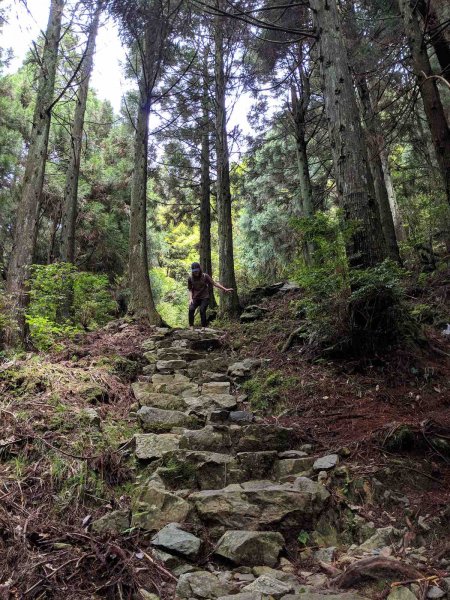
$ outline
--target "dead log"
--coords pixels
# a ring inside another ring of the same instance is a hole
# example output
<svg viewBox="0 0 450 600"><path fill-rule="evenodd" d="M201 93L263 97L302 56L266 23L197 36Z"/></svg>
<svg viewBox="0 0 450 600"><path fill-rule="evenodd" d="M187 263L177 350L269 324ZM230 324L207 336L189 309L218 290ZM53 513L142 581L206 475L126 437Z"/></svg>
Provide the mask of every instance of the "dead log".
<svg viewBox="0 0 450 600"><path fill-rule="evenodd" d="M424 576L412 566L393 559L380 557L379 556L362 559L354 563L341 575L333 579L331 583L337 587L344 588L352 587L355 583L364 578L379 579L395 575L403 578L416 580L420 579Z"/></svg>

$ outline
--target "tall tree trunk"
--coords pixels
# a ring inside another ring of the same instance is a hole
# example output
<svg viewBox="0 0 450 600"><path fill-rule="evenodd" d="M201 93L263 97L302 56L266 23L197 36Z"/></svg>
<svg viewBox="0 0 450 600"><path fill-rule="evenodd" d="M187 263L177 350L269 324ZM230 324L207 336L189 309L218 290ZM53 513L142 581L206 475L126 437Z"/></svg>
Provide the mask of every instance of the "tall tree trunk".
<svg viewBox="0 0 450 600"><path fill-rule="evenodd" d="M417 8L420 13L424 23L441 69L441 75L450 81L450 28L449 24L450 18L450 8L446 1L446 7L437 0L433 1L427 0L419 0L417 3Z"/></svg>
<svg viewBox="0 0 450 600"><path fill-rule="evenodd" d="M384 176L381 157L381 153L384 142L382 134L382 126L378 116L375 112L373 108L366 79L363 75L357 75L355 78L360 100L365 127L368 150L368 159L373 181L380 214L381 223L389 257L400 264L400 257L393 217L390 204Z"/></svg>
<svg viewBox="0 0 450 600"><path fill-rule="evenodd" d="M211 234L211 206L210 202L211 190L210 163L210 113L209 90L208 84L209 78L207 60L207 56L205 53L205 62L203 72L202 118L201 131L201 154L200 158L201 166L201 174L200 191L201 195L200 214L200 263L205 271L212 277ZM213 291L211 291L210 306L216 308L217 304Z"/></svg>
<svg viewBox="0 0 450 600"><path fill-rule="evenodd" d="M314 215L313 198L313 193L308 161L306 134L305 128L307 107L309 103L309 84L307 90L302 90L303 94L300 100L293 84L291 87L291 113L294 131L294 135L296 144L296 153L299 179L300 197L296 207L296 215L311 219ZM304 260L307 265L312 265L314 249L312 242L304 242L303 252Z"/></svg>
<svg viewBox="0 0 450 600"><path fill-rule="evenodd" d="M146 319L153 325L162 325L162 320L156 309L150 283L147 244L147 195L149 119L151 107L153 89L159 68L158 57L160 50L161 41L153 39L152 31L148 25L145 32L141 50L142 56L142 66L139 84L140 92L140 99L137 116L134 147L134 167L131 186L129 256L129 276L130 300L128 312L138 319ZM157 35L162 36L160 28Z"/></svg>
<svg viewBox="0 0 450 600"><path fill-rule="evenodd" d="M403 19L405 31L411 51L413 69L418 81L421 95L436 154L445 188L446 198L450 205L450 131L438 90L436 80L432 78L433 74L423 37L416 14L411 5L410 0L398 0L398 2Z"/></svg>
<svg viewBox="0 0 450 600"><path fill-rule="evenodd" d="M47 153L58 56L64 0L52 0L46 33L33 121L30 144L27 156L21 196L17 211L14 240L8 271L6 288L9 296L17 328L11 331L8 340L10 344L25 341L26 335L25 313L28 302L27 286L29 275L29 269L33 261L37 236L40 202L43 186Z"/></svg>
<svg viewBox="0 0 450 600"><path fill-rule="evenodd" d="M96 38L98 30L101 7L100 2L96 9L91 23L86 47L80 72L80 84L78 90L73 124L71 130L71 152L66 177L63 204L61 240L61 261L75 263L75 227L77 211L78 186L83 133L90 78L93 66Z"/></svg>
<svg viewBox="0 0 450 600"><path fill-rule="evenodd" d="M406 234L402 216L401 216L397 200L396 192L393 183L389 163L388 154L384 146L381 148L380 155L385 183L392 215L397 241L401 242L406 240Z"/></svg>
<svg viewBox="0 0 450 600"><path fill-rule="evenodd" d="M226 94L226 83L224 63L224 50L223 17L216 17L214 31L215 53L215 103L217 178L217 204L219 247L219 279L224 286L233 289L232 293L222 295L220 306L221 314L233 318L238 316L240 310L235 278L232 221L232 203L230 186L229 155L227 132Z"/></svg>
<svg viewBox="0 0 450 600"><path fill-rule="evenodd" d="M311 0L310 5L312 10L316 33L318 34L319 57L325 98L325 107L332 147L335 176L338 192L346 222L355 222L358 226L347 241L347 253L350 266L364 268L376 265L386 257L386 253L378 208L367 161L367 148L364 141L348 58L337 10L336 0Z"/></svg>

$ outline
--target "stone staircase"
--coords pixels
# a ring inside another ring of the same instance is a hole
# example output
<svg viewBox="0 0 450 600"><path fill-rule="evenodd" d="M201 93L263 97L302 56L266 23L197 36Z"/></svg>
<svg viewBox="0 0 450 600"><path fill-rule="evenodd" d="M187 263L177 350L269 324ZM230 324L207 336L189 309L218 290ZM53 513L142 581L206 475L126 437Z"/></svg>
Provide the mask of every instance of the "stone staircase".
<svg viewBox="0 0 450 600"><path fill-rule="evenodd" d="M160 328L142 345L148 364L133 389L138 405L135 413L143 432L135 436L135 453L142 472L133 503L130 526L149 532L155 557L177 577L176 599L299 599L318 600L324 592L323 579L310 583L297 577L294 566L286 557L286 549L303 530L309 531L326 508L330 495L317 474L335 466L338 457L330 456L319 462L310 456L311 448L297 440L293 430L274 423L265 423L245 408L245 396L239 394L240 383L260 366L260 361L249 359L236 363L222 347L220 332L210 329L192 330L172 330ZM358 596L346 593L339 596L350 599ZM157 598L151 594L142 591L144 598Z"/></svg>

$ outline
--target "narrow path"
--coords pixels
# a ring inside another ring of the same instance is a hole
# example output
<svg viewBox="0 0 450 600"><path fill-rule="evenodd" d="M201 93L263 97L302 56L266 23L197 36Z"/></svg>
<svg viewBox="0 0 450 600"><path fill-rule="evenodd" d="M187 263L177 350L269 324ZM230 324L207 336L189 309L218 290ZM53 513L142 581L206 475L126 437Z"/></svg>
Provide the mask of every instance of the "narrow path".
<svg viewBox="0 0 450 600"><path fill-rule="evenodd" d="M336 465L337 455L317 461L309 455L312 447L298 444L292 430L275 424L267 424L242 407L245 397L239 394L241 384L261 362L250 359L235 363L222 346L220 332L211 329L193 330L171 330L160 328L143 344L148 364L139 380L132 385L139 407L136 414L143 432L136 436L136 456L144 471L132 509L131 526L150 532L156 558L178 579L176 598L235 599L248 600L262 598L306 598L304 592L324 593L325 577L318 576L305 584L294 573L294 565L288 560L286 548L295 543L300 532L311 530L326 507L330 494L322 484L305 476L313 471L322 472Z"/></svg>

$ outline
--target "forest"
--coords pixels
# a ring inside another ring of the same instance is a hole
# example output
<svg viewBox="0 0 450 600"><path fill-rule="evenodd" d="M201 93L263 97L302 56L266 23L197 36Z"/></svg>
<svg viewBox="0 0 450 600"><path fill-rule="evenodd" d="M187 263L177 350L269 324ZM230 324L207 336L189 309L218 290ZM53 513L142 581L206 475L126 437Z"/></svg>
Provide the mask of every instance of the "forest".
<svg viewBox="0 0 450 600"><path fill-rule="evenodd" d="M239 296L258 284L288 278L303 283L312 302L337 303L365 272L375 287L400 278L398 267L424 274L446 269L449 250L450 154L448 77L450 46L446 2L417 3L412 12L409 2L333 3L282 5L205 6L182 1L179 5L123 2L52 3L47 30L37 39L20 69L1 78L1 206L0 243L2 327L4 341L50 347L58 338L101 325L117 315L145 316L153 324L186 325L186 282L191 262L198 259L208 273L236 292L221 297L220 316L234 319L240 312ZM124 96L119 115L89 87L100 20L115 19L127 50L126 76L134 85ZM252 99L251 132L244 134L240 126L228 127L231 114L243 93ZM11 49L2 48L2 70L7 66Z"/></svg>
<svg viewBox="0 0 450 600"><path fill-rule="evenodd" d="M357 599L438 600L450 592L450 549L448 545L450 473L450 5L444 0L50 0L46 27L35 37L21 65L13 69L14 50L0 39L0 598L298 598L300 583L319 600L329 587L352 589ZM119 111L91 85L100 31L107 26L118 35L126 58L110 79L126 81ZM189 287L195 278L194 262L220 287L208 288L208 327L188 329ZM15 11L43 10L35 1L0 2L0 31L8 25ZM241 486L249 507L244 516L231 488ZM315 496L299 518L299 499L296 494ZM230 505L210 506L207 494L220 494ZM386 570L405 588L386 590ZM277 517L271 519L264 508L273 494ZM365 577L378 583L353 589Z"/></svg>

